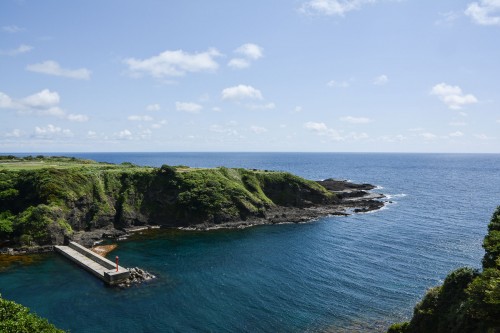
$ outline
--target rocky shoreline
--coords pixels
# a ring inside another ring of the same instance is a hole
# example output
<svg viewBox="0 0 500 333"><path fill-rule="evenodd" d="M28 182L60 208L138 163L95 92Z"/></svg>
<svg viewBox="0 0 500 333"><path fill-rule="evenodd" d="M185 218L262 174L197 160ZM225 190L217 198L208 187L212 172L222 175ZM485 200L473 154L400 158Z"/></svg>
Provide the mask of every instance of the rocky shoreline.
<svg viewBox="0 0 500 333"><path fill-rule="evenodd" d="M261 225L292 223L303 223L312 221L325 216L348 216L354 213L365 213L378 210L384 207L386 202L380 200L386 198L384 194L368 192L376 188L376 186L369 184L356 184L345 180L327 179L322 181L316 181L321 185L331 192L335 193L339 199L337 203L325 205L313 205L306 207L275 206L267 211L264 216L256 218L252 218L242 221L222 223L215 225L206 223L187 227L179 227L180 230L198 230L196 231L223 229L239 229Z"/></svg>
<svg viewBox="0 0 500 333"><path fill-rule="evenodd" d="M334 203L324 204L312 204L301 207L285 206L277 206L267 209L261 216L248 218L244 220L223 222L218 224L210 223L205 223L184 227L177 227L175 229L203 231L221 229L239 229L262 225L290 223L303 223L327 216L346 216L357 213L364 213L373 211L383 208L386 202L380 200L386 198L383 194L369 192L377 187L370 184L357 184L344 180L328 179L316 182L329 191L336 194L337 199ZM99 244L105 240L120 240L125 239L132 234L138 231L161 228L156 225L145 225L136 227L119 229L111 227L96 229L89 231L76 231L67 239L88 247L92 247ZM15 248L0 248L0 254L20 255L45 253L54 251L53 245Z"/></svg>

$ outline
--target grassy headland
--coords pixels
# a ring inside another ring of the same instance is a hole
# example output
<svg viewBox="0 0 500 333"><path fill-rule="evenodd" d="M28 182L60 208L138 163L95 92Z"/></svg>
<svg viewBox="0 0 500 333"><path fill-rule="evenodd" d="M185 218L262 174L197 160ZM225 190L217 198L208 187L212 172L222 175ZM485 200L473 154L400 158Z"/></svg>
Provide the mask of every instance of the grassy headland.
<svg viewBox="0 0 500 333"><path fill-rule="evenodd" d="M109 228L118 229L152 224L173 227L186 227L200 225L214 226L226 223L263 218L276 207L293 207L300 208L337 203L338 197L317 183L293 175L289 173L227 168L223 167L211 169L194 169L183 166L175 167L164 165L159 168L141 167L128 163L117 165L64 157L34 157L18 158L3 155L0 159L0 243L22 245L60 244L75 232Z"/></svg>

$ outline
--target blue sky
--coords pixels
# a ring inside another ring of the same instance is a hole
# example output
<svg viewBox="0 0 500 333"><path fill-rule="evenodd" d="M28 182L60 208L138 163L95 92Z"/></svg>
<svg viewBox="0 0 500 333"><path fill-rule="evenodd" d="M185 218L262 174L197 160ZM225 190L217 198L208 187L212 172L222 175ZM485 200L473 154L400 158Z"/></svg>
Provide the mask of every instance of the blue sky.
<svg viewBox="0 0 500 333"><path fill-rule="evenodd" d="M1 0L0 8L0 152L154 151L306 151L317 152L500 152L500 0L306 0L240 1L228 0L162 1L158 0L124 1Z"/></svg>

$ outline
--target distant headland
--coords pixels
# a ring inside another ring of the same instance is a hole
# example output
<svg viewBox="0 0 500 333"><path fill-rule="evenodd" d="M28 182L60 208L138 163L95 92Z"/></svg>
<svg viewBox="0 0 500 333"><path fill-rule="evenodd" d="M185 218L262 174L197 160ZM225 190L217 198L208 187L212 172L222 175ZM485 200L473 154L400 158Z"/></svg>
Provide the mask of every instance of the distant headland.
<svg viewBox="0 0 500 333"><path fill-rule="evenodd" d="M51 250L53 246L72 240L86 246L91 246L104 238L118 238L135 229L154 227L171 227L198 230L222 228L242 228L256 225L295 222L304 222L327 215L345 215L376 210L384 206L383 195L368 192L376 187L369 184L354 184L348 181L329 179L321 181L312 181L284 172L251 169L209 168L197 168L164 165L158 168L137 166L130 163L112 164L67 157L30 156L22 158L11 156L0 156L0 246L2 252L21 253Z"/></svg>

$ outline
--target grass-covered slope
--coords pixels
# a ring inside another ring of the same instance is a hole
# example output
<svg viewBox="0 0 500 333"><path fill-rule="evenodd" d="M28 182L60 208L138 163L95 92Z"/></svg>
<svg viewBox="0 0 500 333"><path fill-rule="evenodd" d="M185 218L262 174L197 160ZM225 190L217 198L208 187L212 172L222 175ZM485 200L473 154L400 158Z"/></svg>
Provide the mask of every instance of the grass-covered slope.
<svg viewBox="0 0 500 333"><path fill-rule="evenodd" d="M30 312L29 309L12 301L3 299L0 294L0 332L7 333L64 333L64 331L57 328L46 320Z"/></svg>
<svg viewBox="0 0 500 333"><path fill-rule="evenodd" d="M500 205L494 213L488 228L488 233L484 241L483 246L486 252L482 262L483 266L482 272L466 268L460 268L447 276L442 286L431 288L420 302L415 307L413 317L410 322L395 324L389 328L389 333L419 333L434 332L438 333L469 332L500 332Z"/></svg>
<svg viewBox="0 0 500 333"><path fill-rule="evenodd" d="M121 228L139 225L156 224L167 226L187 226L203 224L209 225L262 217L270 209L277 206L305 207L335 202L335 196L318 184L284 172L271 172L224 168L206 169L192 169L185 167L173 167L164 165L160 168L140 167L127 163L115 165L71 158L41 157L20 159L12 157L0 157L0 241L28 245L59 244L74 231L87 230L110 227Z"/></svg>

